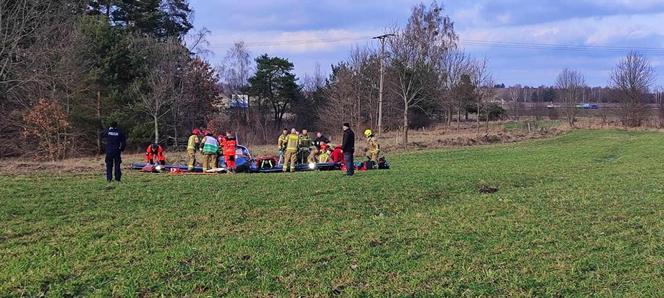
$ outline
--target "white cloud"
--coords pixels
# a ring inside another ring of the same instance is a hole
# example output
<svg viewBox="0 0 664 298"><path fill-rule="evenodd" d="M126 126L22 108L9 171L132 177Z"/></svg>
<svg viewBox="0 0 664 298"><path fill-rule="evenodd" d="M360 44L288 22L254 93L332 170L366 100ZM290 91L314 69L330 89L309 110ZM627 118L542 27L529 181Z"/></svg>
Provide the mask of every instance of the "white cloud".
<svg viewBox="0 0 664 298"><path fill-rule="evenodd" d="M274 52L284 54L300 54L335 51L341 48L350 48L350 45L368 43L371 37L378 34L381 30L358 30L336 29L329 29L325 30L287 31L278 32L272 31L250 32L216 32L211 35L209 39L212 49L218 53L223 53L224 49L230 48L233 42L244 41L251 50L257 52Z"/></svg>
<svg viewBox="0 0 664 298"><path fill-rule="evenodd" d="M461 39L479 40L547 43L580 43L588 45L599 45L627 43L631 40L641 39L651 37L656 41L664 38L664 32L661 28L660 22L664 17L664 13L657 14L619 15L600 17L577 18L530 25L516 26L479 27L467 28L460 33Z"/></svg>

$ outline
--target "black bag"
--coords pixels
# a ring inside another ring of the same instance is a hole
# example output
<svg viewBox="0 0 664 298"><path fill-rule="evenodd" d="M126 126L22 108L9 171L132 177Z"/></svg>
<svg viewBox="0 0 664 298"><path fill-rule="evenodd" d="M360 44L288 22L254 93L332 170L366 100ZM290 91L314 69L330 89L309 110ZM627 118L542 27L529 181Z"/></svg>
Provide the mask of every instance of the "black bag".
<svg viewBox="0 0 664 298"><path fill-rule="evenodd" d="M380 157L378 161L378 169L388 169L390 168L389 164L385 159L384 157Z"/></svg>

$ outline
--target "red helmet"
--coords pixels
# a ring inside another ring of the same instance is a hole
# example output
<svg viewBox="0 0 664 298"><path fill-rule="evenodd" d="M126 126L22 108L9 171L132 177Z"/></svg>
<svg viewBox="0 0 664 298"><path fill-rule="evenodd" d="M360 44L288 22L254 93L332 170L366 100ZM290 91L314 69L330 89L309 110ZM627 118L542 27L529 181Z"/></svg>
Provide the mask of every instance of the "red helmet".
<svg viewBox="0 0 664 298"><path fill-rule="evenodd" d="M320 143L322 144L320 146L322 150L326 150L328 148L328 144L324 143Z"/></svg>
<svg viewBox="0 0 664 298"><path fill-rule="evenodd" d="M198 128L194 128L192 132L192 134L196 135L200 135L201 133L201 132Z"/></svg>

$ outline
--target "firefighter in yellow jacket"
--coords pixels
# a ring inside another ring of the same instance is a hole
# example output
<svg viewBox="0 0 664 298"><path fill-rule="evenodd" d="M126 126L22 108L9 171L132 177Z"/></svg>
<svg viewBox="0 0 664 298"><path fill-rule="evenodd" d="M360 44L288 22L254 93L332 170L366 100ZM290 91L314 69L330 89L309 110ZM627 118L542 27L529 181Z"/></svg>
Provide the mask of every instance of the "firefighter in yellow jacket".
<svg viewBox="0 0 664 298"><path fill-rule="evenodd" d="M191 171L194 169L196 161L196 151L199 149L200 145L200 137L201 133L199 129L195 128L196 129L193 129L192 133L188 140L187 148L188 160L188 170Z"/></svg>
<svg viewBox="0 0 664 298"><path fill-rule="evenodd" d="M284 128L281 135L278 138L278 146L279 160L277 164L283 164L284 159L284 155L286 150L288 139L288 129Z"/></svg>
<svg viewBox="0 0 664 298"><path fill-rule="evenodd" d="M367 139L367 156L374 164L374 165L378 162L378 158L380 153L380 146L378 142L371 129L367 129L364 131L364 135Z"/></svg>
<svg viewBox="0 0 664 298"><path fill-rule="evenodd" d="M296 161L297 157L299 141L299 137L295 128L293 128L287 138L286 150L285 150L283 166L283 172L287 172L290 168L290 172L295 172Z"/></svg>

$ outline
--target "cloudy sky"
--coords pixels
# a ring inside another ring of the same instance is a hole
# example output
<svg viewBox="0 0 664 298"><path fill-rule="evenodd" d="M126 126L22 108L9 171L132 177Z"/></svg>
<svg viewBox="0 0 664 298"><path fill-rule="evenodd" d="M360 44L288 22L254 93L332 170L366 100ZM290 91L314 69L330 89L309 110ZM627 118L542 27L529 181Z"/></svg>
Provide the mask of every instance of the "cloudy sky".
<svg viewBox="0 0 664 298"><path fill-rule="evenodd" d="M658 86L664 84L664 0L473 0L442 1L461 39L461 46L475 57L488 59L496 83L532 85L553 84L557 73L565 67L575 68L584 74L589 85L607 85L611 69L630 48L638 49L650 59L657 73ZM194 24L197 30L204 27L211 31L209 48L212 52L208 58L215 64L220 63L229 47L236 41L245 41L254 56L266 53L287 58L293 62L299 76L312 72L318 63L327 74L330 65L346 58L350 49L355 45L377 46L369 37L381 34L387 26L405 24L412 6L423 1L410 0L190 0L194 12Z"/></svg>

